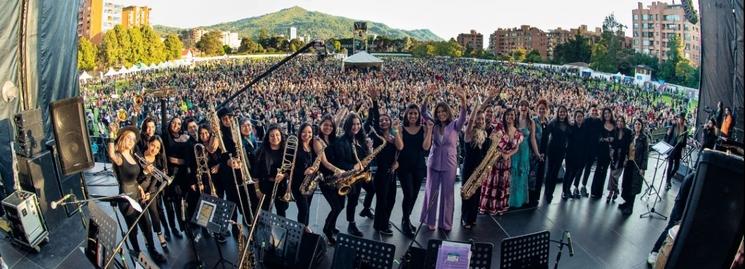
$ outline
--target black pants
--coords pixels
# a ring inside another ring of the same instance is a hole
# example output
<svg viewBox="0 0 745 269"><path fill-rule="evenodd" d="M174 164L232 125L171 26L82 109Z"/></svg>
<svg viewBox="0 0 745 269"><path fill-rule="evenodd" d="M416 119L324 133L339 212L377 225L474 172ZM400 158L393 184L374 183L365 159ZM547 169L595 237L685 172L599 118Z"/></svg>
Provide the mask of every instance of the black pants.
<svg viewBox="0 0 745 269"><path fill-rule="evenodd" d="M344 208L345 198L347 197L338 195L337 189L333 187L327 186L323 183L319 183L322 184L319 186L324 197L329 204L331 209L326 218L325 221L324 229L330 228L334 228L338 217L340 213Z"/></svg>
<svg viewBox="0 0 745 269"><path fill-rule="evenodd" d="M357 183L361 185L361 188L365 190L366 194L363 203L363 207L368 210L371 206L374 198L376 194L376 189L375 185L374 180L370 182L365 182Z"/></svg>
<svg viewBox="0 0 745 269"><path fill-rule="evenodd" d="M374 220L374 228L380 230L388 229L388 226L393 208L395 204L396 196L396 187L395 174L390 172L386 167L385 171L381 170L377 171L373 180L375 191L376 189L376 210ZM366 196L365 203L367 200Z"/></svg>
<svg viewBox="0 0 745 269"><path fill-rule="evenodd" d="M535 184L531 184L534 186L529 190L529 204L533 204L533 205L537 204L540 199L540 195L542 187L544 183L545 173L545 167L546 161L537 161L537 167L535 171Z"/></svg>
<svg viewBox="0 0 745 269"><path fill-rule="evenodd" d="M585 161L583 170L582 181L582 186L587 186L588 181L590 174L592 171L592 167L595 162L597 157L595 153L590 153Z"/></svg>
<svg viewBox="0 0 745 269"><path fill-rule="evenodd" d="M182 191L182 187L174 183L166 187L163 200L165 208L166 214L171 230L171 231L175 233L184 229L185 225L182 219L182 201L184 193ZM177 228L177 222L179 225L180 229Z"/></svg>
<svg viewBox="0 0 745 269"><path fill-rule="evenodd" d="M482 188L478 187L473 195L468 199L463 199L461 206L461 220L467 224L475 224L479 211L479 206L481 194L481 189ZM455 194L458 195L460 194Z"/></svg>
<svg viewBox="0 0 745 269"><path fill-rule="evenodd" d="M138 225L140 229L141 229L146 240L146 247L153 250L155 245L153 237L152 227L149 216L147 213L136 223L135 222L140 213L135 210L129 204L125 203L120 203L118 207L123 216L129 229L135 225ZM137 252L141 251L138 240L137 235L138 235L137 228L134 228L132 232L129 235L129 240L132 245L133 249Z"/></svg>
<svg viewBox="0 0 745 269"><path fill-rule="evenodd" d="M289 206L289 203L281 200L285 193L287 189L286 181L280 183L277 187L273 205L277 215L282 217L286 217L286 211ZM267 195L261 207L263 210L270 211L269 209L272 193L275 183L267 180L260 183L261 191L266 195Z"/></svg>
<svg viewBox="0 0 745 269"><path fill-rule="evenodd" d="M611 160L609 154L608 156L598 157L598 163L595 171L591 188L591 195L598 197L602 196L604 190L604 186L607 176L609 167Z"/></svg>
<svg viewBox="0 0 745 269"><path fill-rule="evenodd" d="M250 221L250 214L256 215L259 201L253 185L244 186L236 185L236 179L239 183L242 181L240 171L236 171L236 178L234 180L232 172L224 174L221 177L220 184L216 184L217 195L221 198L224 193L227 200L236 204L237 208L231 219L237 222L237 214L240 210L241 215L245 217L246 221ZM246 193L248 193L248 198L246 197Z"/></svg>
<svg viewBox="0 0 745 269"><path fill-rule="evenodd" d="M637 193L632 190L632 186L633 184L634 178L639 172L636 166L633 162L629 161L625 165L625 171L624 171L621 183L621 197L624 199L625 203L624 205L633 210L633 208L636 198Z"/></svg>
<svg viewBox="0 0 745 269"><path fill-rule="evenodd" d="M658 252L667 236L668 230L677 224L679 224L682 219L685 208L687 204L688 199L687 195L690 193L690 189L696 176L696 173L691 173L684 178L683 182L680 187L674 205L670 214L668 223L666 227L662 233L661 233L652 250L652 252Z"/></svg>
<svg viewBox="0 0 745 269"><path fill-rule="evenodd" d="M296 205L298 209L297 216L297 221L307 226L308 226L309 221L310 207L313 196L313 193L307 196L303 195L300 191L300 186L302 183L303 178L298 179L293 179L291 191Z"/></svg>
<svg viewBox="0 0 745 269"><path fill-rule="evenodd" d="M579 160L573 158L576 157L566 157L566 172L563 180L563 184L562 188L563 194L570 195L571 193L571 186L573 185L576 187L578 187L582 177L582 170L585 164Z"/></svg>
<svg viewBox="0 0 745 269"><path fill-rule="evenodd" d="M677 156L671 155L671 156L668 160L666 182L666 184L670 184L671 182L672 177L676 174L680 166L681 158L681 156Z"/></svg>
<svg viewBox="0 0 745 269"><path fill-rule="evenodd" d="M359 202L359 198L361 194L362 186L360 186L364 183L357 183L353 185L352 184L351 189L347 195L346 214L346 220L349 222L354 222L355 220L356 207Z"/></svg>
<svg viewBox="0 0 745 269"><path fill-rule="evenodd" d="M402 222L410 223L410 216L419 194L423 180L426 175L422 169L400 169L398 176L402 190L403 195L402 204Z"/></svg>
<svg viewBox="0 0 745 269"><path fill-rule="evenodd" d="M546 189L544 195L547 203L552 200L556 185L558 182L558 175L563 163L564 159L564 152L549 155L548 162L548 169L545 183Z"/></svg>

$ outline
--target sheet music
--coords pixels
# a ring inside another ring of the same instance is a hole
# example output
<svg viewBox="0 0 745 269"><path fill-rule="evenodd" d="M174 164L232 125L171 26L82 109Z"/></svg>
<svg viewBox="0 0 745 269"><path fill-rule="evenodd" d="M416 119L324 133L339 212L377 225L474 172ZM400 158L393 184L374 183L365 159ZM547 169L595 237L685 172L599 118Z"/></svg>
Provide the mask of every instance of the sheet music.
<svg viewBox="0 0 745 269"><path fill-rule="evenodd" d="M436 266L436 269L468 269L470 265L471 251L471 244L443 241L438 251Z"/></svg>
<svg viewBox="0 0 745 269"><path fill-rule="evenodd" d="M661 141L651 147L654 149L652 150L654 150L661 154L668 154L673 148L674 147L664 141Z"/></svg>
<svg viewBox="0 0 745 269"><path fill-rule="evenodd" d="M141 213L143 210L140 204L139 203L129 196L125 194L120 194L118 197L126 199L133 208L137 211Z"/></svg>

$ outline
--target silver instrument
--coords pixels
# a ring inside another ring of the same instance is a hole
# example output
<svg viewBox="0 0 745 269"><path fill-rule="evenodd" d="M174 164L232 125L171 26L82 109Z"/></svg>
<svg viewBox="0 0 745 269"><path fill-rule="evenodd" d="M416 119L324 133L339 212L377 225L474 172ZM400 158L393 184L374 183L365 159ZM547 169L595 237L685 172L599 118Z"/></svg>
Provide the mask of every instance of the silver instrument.
<svg viewBox="0 0 745 269"><path fill-rule="evenodd" d="M200 190L203 190L203 185L202 178L206 175L211 192L211 196L217 197L216 190L212 181L210 169L208 162L208 154L207 150L203 144L194 144L194 151L196 162L196 176L197 184Z"/></svg>
<svg viewBox="0 0 745 269"><path fill-rule="evenodd" d="M173 179L172 177L168 176L166 172L159 170L155 166L150 175L158 181L167 183L169 185L172 183ZM145 166L151 165L153 165L138 154L136 153L132 155L136 158L138 162L143 168L143 170Z"/></svg>
<svg viewBox="0 0 745 269"><path fill-rule="evenodd" d="M289 175L288 188L288 192L289 192L294 165L296 155L298 146L298 140L297 136L292 135L287 138L285 143L284 154L283 152L282 162L277 172L279 174L286 174L287 179ZM277 194L278 187L280 182L275 180L271 196L269 211L273 207L273 203ZM287 197L287 193L283 194L283 199ZM292 198L290 192L290 199Z"/></svg>

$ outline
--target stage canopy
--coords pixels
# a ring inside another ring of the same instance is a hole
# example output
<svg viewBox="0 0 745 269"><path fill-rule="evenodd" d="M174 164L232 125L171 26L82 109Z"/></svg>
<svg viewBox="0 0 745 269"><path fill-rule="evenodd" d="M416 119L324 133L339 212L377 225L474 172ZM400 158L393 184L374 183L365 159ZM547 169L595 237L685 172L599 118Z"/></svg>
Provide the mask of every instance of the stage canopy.
<svg viewBox="0 0 745 269"><path fill-rule="evenodd" d="M342 69L344 70L351 67L360 68L376 68L379 70L382 68L383 60L371 55L364 51L361 51L343 60L342 65Z"/></svg>
<svg viewBox="0 0 745 269"><path fill-rule="evenodd" d="M78 12L81 0L1 0L0 5L0 85L8 82L13 85L12 89L17 88L15 98L11 98L0 100L0 175L5 185L12 184L12 178L10 142L15 139L15 127L12 122L13 115L21 111L39 108L42 112L46 140L52 139L53 133L50 127L49 104L54 101L78 95L79 91L77 63L77 47L78 39L77 32Z"/></svg>

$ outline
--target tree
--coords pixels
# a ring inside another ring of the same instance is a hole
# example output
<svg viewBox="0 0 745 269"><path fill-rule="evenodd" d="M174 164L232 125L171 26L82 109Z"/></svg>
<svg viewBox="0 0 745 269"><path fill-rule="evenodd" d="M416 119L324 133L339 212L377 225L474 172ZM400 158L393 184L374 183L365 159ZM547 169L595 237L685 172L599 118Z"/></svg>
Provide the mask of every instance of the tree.
<svg viewBox="0 0 745 269"><path fill-rule="evenodd" d="M339 51L341 51L341 42L337 40L336 39L333 43L334 50L338 52Z"/></svg>
<svg viewBox="0 0 745 269"><path fill-rule="evenodd" d="M290 52L294 52L296 51L305 45L305 43L301 40L297 38L290 40L289 45L289 50Z"/></svg>
<svg viewBox="0 0 745 269"><path fill-rule="evenodd" d="M615 73L619 71L619 66L621 66L628 61L629 51L623 49L622 46L626 26L617 21L613 13L611 14L604 19L602 28L603 30L600 40L593 49L591 68L602 72ZM628 70L628 66L626 63L626 67ZM595 52L599 53L597 56Z"/></svg>
<svg viewBox="0 0 745 269"><path fill-rule="evenodd" d="M120 45L115 32L113 31L109 31L104 34L104 37L99 49L101 62L106 66L111 67L115 66L120 65L121 61L122 48Z"/></svg>
<svg viewBox="0 0 745 269"><path fill-rule="evenodd" d="M130 36L127 30L120 25L116 25L112 31L119 45L119 52L118 57L116 61L116 65L122 65L128 67L133 63L129 60L133 58L132 55L132 48Z"/></svg>
<svg viewBox="0 0 745 269"><path fill-rule="evenodd" d="M165 54L165 60L168 61L180 58L182 49L183 49L183 44L179 38L175 34L171 34L166 37L164 42Z"/></svg>
<svg viewBox="0 0 745 269"><path fill-rule="evenodd" d="M263 51L263 47L259 44L255 42L251 39L247 37L245 37L241 39L241 44L238 50L239 53L254 53L261 52Z"/></svg>
<svg viewBox="0 0 745 269"><path fill-rule="evenodd" d="M125 30L130 41L130 48L127 54L127 67L137 63L144 62L149 62L150 60L148 56L147 48L143 33L139 28L129 28Z"/></svg>
<svg viewBox="0 0 745 269"><path fill-rule="evenodd" d="M167 57L166 47L157 34L150 26L144 26L141 28L142 36L146 43L145 46L144 54L138 62L142 62L146 64L159 63L165 61Z"/></svg>
<svg viewBox="0 0 745 269"><path fill-rule="evenodd" d="M222 35L219 31L212 31L202 36L202 37L196 46L202 52L207 55L221 55L225 53L223 48L221 39Z"/></svg>
<svg viewBox="0 0 745 269"><path fill-rule="evenodd" d="M224 54L231 54L233 53L233 49L229 46L227 45L223 45L222 48L224 52Z"/></svg>
<svg viewBox="0 0 745 269"><path fill-rule="evenodd" d="M588 39L580 35L576 35L573 39L571 39L566 43L560 44L555 47L554 50L553 62L559 64L579 62L589 63L591 59L592 53L592 47L591 47Z"/></svg>
<svg viewBox="0 0 745 269"><path fill-rule="evenodd" d="M662 79L668 82L694 88L698 88L699 80L699 70L691 65L690 61L684 55L684 46L680 36L674 35L668 39L668 47L667 58L661 65L660 70L658 75L660 79Z"/></svg>
<svg viewBox="0 0 745 269"><path fill-rule="evenodd" d="M87 71L93 70L96 66L96 62L97 48L85 37L80 37L78 45L78 56L77 54L78 69L83 70L89 70Z"/></svg>
<svg viewBox="0 0 745 269"><path fill-rule="evenodd" d="M430 42L426 43L422 43L415 46L412 50L412 54L416 57L431 57L435 55L436 53L436 47Z"/></svg>
<svg viewBox="0 0 745 269"><path fill-rule="evenodd" d="M525 58L525 62L530 63L538 63L543 62L543 60L540 54L537 50L534 49L529 52Z"/></svg>
<svg viewBox="0 0 745 269"><path fill-rule="evenodd" d="M524 62L526 58L526 49L525 49L521 47L519 48L518 48L512 52L512 60L514 60L516 62Z"/></svg>

